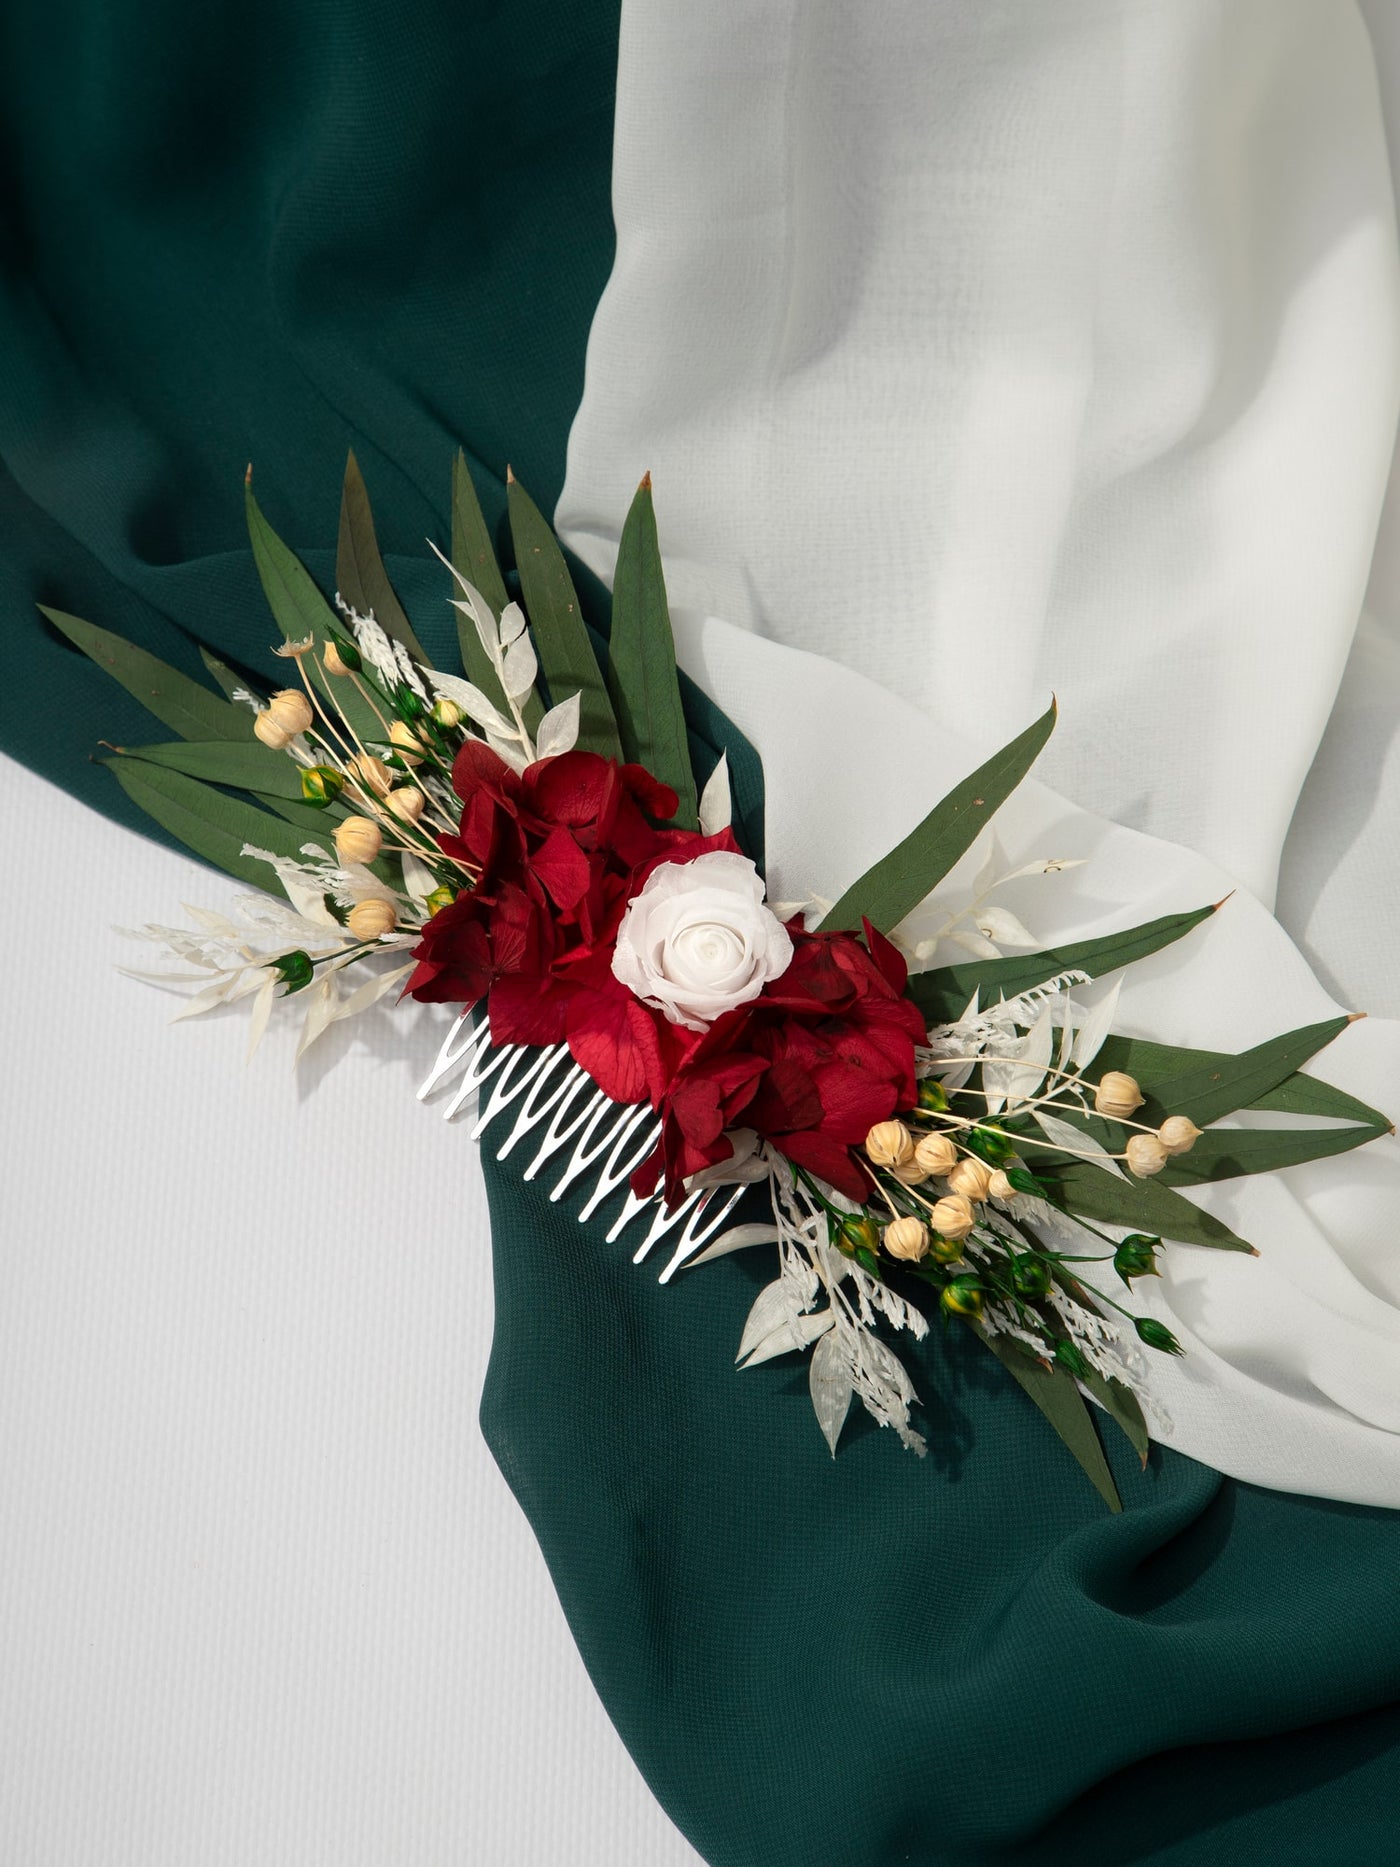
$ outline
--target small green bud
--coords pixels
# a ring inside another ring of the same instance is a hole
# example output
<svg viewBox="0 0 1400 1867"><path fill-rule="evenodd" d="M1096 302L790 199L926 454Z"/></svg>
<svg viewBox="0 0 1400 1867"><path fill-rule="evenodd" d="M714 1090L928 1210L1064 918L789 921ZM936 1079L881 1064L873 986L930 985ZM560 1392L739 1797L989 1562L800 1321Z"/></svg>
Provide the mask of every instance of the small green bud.
<svg viewBox="0 0 1400 1867"><path fill-rule="evenodd" d="M334 674L359 672L363 665L359 650L354 644L336 635L330 635L328 639L328 647L325 659L329 672Z"/></svg>
<svg viewBox="0 0 1400 1867"><path fill-rule="evenodd" d="M1148 1346L1161 1352L1179 1356L1184 1353L1179 1343L1170 1330L1153 1318L1144 1317L1135 1319L1136 1332L1141 1340Z"/></svg>
<svg viewBox="0 0 1400 1867"><path fill-rule="evenodd" d="M337 799L346 784L342 773L329 766L318 765L300 769L300 783L303 801L315 808L324 808Z"/></svg>
<svg viewBox="0 0 1400 1867"><path fill-rule="evenodd" d="M1011 1261L1013 1287L1019 1296L1032 1300L1045 1296L1049 1290L1051 1279L1049 1267L1044 1260L1031 1253L1014 1256Z"/></svg>
<svg viewBox="0 0 1400 1867"><path fill-rule="evenodd" d="M401 682L396 686L393 697L396 710L404 721L412 721L422 717L428 710L428 704L416 690L406 682Z"/></svg>
<svg viewBox="0 0 1400 1867"><path fill-rule="evenodd" d="M883 1274L875 1252L862 1245L854 1247L853 1258L867 1273L878 1281L883 1281Z"/></svg>
<svg viewBox="0 0 1400 1867"><path fill-rule="evenodd" d="M1045 1185L1026 1169L1019 1167L1007 1169L1007 1179L1016 1191L1030 1195L1044 1197L1046 1192Z"/></svg>
<svg viewBox="0 0 1400 1867"><path fill-rule="evenodd" d="M1155 1255L1161 1244L1160 1237L1137 1233L1126 1236L1119 1244L1114 1253L1113 1266L1126 1286L1135 1276L1160 1275Z"/></svg>
<svg viewBox="0 0 1400 1867"><path fill-rule="evenodd" d="M1068 1339L1057 1340L1054 1346L1054 1361L1072 1374L1082 1377L1088 1370L1088 1364L1078 1347Z"/></svg>
<svg viewBox="0 0 1400 1867"><path fill-rule="evenodd" d="M852 1214L844 1217L839 1223L835 1240L838 1249L849 1257L855 1257L862 1248L873 1255L879 1248L879 1229L874 1220L864 1214Z"/></svg>
<svg viewBox="0 0 1400 1867"><path fill-rule="evenodd" d="M284 996L293 994L311 983L314 975L313 962L305 951L296 950L272 959L268 962L282 979L285 988Z"/></svg>
<svg viewBox="0 0 1400 1867"><path fill-rule="evenodd" d="M930 1254L935 1262L946 1266L958 1262L964 1255L964 1241L949 1239L936 1232L931 1235L930 1246Z"/></svg>
<svg viewBox="0 0 1400 1867"><path fill-rule="evenodd" d="M459 726L463 717L463 710L456 703L444 696L439 696L434 702L431 712L432 722L442 730L451 730Z"/></svg>
<svg viewBox="0 0 1400 1867"><path fill-rule="evenodd" d="M965 1136L965 1144L991 1166L1001 1166L1014 1153L1014 1145L1011 1139L999 1129L984 1127L976 1127Z"/></svg>
<svg viewBox="0 0 1400 1867"><path fill-rule="evenodd" d="M427 896L424 904L431 917L454 903L457 897L457 890L441 885Z"/></svg>
<svg viewBox="0 0 1400 1867"><path fill-rule="evenodd" d="M941 1293L941 1304L944 1310L953 1315L975 1317L981 1315L984 1307L984 1292L975 1274L965 1273L951 1279Z"/></svg>
<svg viewBox="0 0 1400 1867"><path fill-rule="evenodd" d="M941 1083L934 1078L926 1078L919 1083L918 1094L918 1107L926 1112L939 1113L946 1112L949 1107L948 1097Z"/></svg>

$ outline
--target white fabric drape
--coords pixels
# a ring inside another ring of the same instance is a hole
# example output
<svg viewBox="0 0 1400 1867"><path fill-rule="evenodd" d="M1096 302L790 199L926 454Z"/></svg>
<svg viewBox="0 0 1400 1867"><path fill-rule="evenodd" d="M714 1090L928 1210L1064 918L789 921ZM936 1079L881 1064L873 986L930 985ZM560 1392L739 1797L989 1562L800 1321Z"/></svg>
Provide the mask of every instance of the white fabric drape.
<svg viewBox="0 0 1400 1867"><path fill-rule="evenodd" d="M619 514L642 467L652 470L684 661L765 754L774 881L781 896L835 895L958 776L1060 694L1061 724L1040 771L1073 806L1036 786L1004 813L1011 855L1095 855L1023 906L1037 934L1085 934L1240 891L1196 941L1132 977L1123 1023L1172 1042L1239 1048L1334 1008L1269 912L1286 841L1295 926L1326 942L1328 975L1400 1011L1400 962L1380 908L1400 898L1400 766L1386 755L1397 724L1392 643L1375 615L1357 630L1395 433L1400 296L1390 175L1371 48L1360 14L1336 4L835 7L733 0L702 9L655 1L624 19L614 177L618 263L595 320L559 522L585 559L609 576ZM1155 1303L1191 1348L1185 1363L1151 1366L1178 1448L1241 1478L1287 1489L1400 1507L1400 1149L1390 1140L1356 1156L1213 1189L1208 1200L1264 1253L1257 1261L1177 1248ZM1400 1022L1353 1025L1317 1067L1382 1106L1400 1106ZM1356 638L1337 728L1313 767Z"/></svg>

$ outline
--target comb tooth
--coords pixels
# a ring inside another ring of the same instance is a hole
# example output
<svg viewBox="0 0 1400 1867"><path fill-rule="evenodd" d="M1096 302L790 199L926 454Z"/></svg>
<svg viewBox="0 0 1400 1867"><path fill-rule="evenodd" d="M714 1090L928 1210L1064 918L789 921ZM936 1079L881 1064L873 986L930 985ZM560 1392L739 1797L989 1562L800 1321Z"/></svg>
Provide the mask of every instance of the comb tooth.
<svg viewBox="0 0 1400 1867"><path fill-rule="evenodd" d="M692 1210L695 1204L705 1197L703 1190L697 1189L686 1196L675 1208L668 1212L660 1198L656 1199L657 1210L647 1234L632 1258L635 1264L642 1263L656 1242Z"/></svg>
<svg viewBox="0 0 1400 1867"><path fill-rule="evenodd" d="M518 1053L517 1047L510 1045L492 1046L488 1040L476 1049L458 1090L444 1111L444 1119L451 1121L476 1096L485 1083Z"/></svg>
<svg viewBox="0 0 1400 1867"><path fill-rule="evenodd" d="M591 1080L581 1068L575 1066L566 1079L567 1091L556 1107L538 1151L523 1175L524 1180L533 1180L548 1159L574 1135L589 1117L591 1112L606 1102L602 1090L595 1088L591 1098L586 1099L581 1109L565 1120L580 1091L591 1084Z"/></svg>
<svg viewBox="0 0 1400 1867"><path fill-rule="evenodd" d="M655 1202L657 1196L653 1194L641 1198L629 1188L623 1206L606 1235L605 1242L610 1243L615 1242L634 1217Z"/></svg>
<svg viewBox="0 0 1400 1867"><path fill-rule="evenodd" d="M470 1058L475 1049L483 1042L487 1034L486 1021L473 1022L471 1012L462 1012L455 1020L443 1041L433 1066L417 1093L418 1100L425 1100L454 1069Z"/></svg>
<svg viewBox="0 0 1400 1867"><path fill-rule="evenodd" d="M717 1197L724 1189L719 1188L707 1189L707 1195L691 1215L670 1261L660 1275L659 1282L664 1284L719 1230L747 1189L746 1185L740 1184L733 1188L728 1199L722 1201ZM719 1207L702 1227L700 1222L712 1205Z"/></svg>
<svg viewBox="0 0 1400 1867"><path fill-rule="evenodd" d="M535 1052L528 1048L511 1046L511 1059L496 1080L489 1098L472 1131L471 1138L478 1141L489 1123L529 1088L542 1071L546 1073L557 1057L559 1047Z"/></svg>
<svg viewBox="0 0 1400 1867"><path fill-rule="evenodd" d="M574 1181L591 1167L617 1139L619 1130L636 1122L639 1111L637 1106L615 1104L599 1090L600 1106L592 1115L582 1129L563 1173L549 1197L555 1203ZM645 1113L645 1105L640 1105L641 1112Z"/></svg>
<svg viewBox="0 0 1400 1867"><path fill-rule="evenodd" d="M551 1049L549 1064L539 1075L522 1104L510 1133L498 1152L497 1159L503 1161L520 1140L542 1121L569 1089L572 1072L568 1067L569 1055L566 1044ZM541 1100L541 1091L546 1092ZM558 1068L562 1062L566 1067Z"/></svg>
<svg viewBox="0 0 1400 1867"><path fill-rule="evenodd" d="M600 1172L597 1186L578 1216L581 1223L590 1218L601 1202L627 1180L632 1172L653 1149L660 1124L643 1119L652 1113L646 1104L639 1106L634 1117L619 1128L615 1144L604 1167ZM620 1159L627 1151L629 1141L635 1136L640 1124L642 1131L642 1140L619 1166Z"/></svg>

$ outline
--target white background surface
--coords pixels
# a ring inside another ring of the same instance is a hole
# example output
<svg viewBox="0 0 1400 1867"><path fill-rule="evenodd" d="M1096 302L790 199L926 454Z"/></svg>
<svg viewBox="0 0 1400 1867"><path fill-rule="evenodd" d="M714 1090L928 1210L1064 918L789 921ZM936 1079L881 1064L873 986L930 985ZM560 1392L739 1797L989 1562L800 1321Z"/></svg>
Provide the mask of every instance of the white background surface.
<svg viewBox="0 0 1400 1867"><path fill-rule="evenodd" d="M165 1027L176 1000L115 973L115 962L149 966L157 949L117 939L110 927L182 922L181 901L223 908L239 886L107 822L5 759L6 874L67 878L34 908L34 941L4 998L4 1231L0 1246L0 1854L5 1867L619 1867L676 1867L698 1860L644 1787L587 1680L530 1531L483 1444L475 1417L493 1327L489 1238L475 1147L413 1097L447 1020L422 1008L330 1032L295 1080L277 1028L246 1069L244 1019L236 1012Z"/></svg>

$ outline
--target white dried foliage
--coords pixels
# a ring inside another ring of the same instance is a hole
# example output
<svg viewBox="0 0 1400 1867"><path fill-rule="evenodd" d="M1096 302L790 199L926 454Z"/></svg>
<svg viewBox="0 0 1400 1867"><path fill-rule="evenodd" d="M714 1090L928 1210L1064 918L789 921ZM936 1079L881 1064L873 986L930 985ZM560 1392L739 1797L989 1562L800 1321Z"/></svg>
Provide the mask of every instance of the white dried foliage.
<svg viewBox="0 0 1400 1867"><path fill-rule="evenodd" d="M536 733L536 756L541 759L558 756L574 749L579 734L581 693L576 692L546 712L540 722Z"/></svg>
<svg viewBox="0 0 1400 1867"><path fill-rule="evenodd" d="M730 826L732 818L732 802L726 751L722 752L719 760L702 791L698 807L698 823L702 835L713 835Z"/></svg>
<svg viewBox="0 0 1400 1867"><path fill-rule="evenodd" d="M986 848L967 897L951 902L937 893L924 901L901 922L891 935L915 969L925 969L968 955L982 960L1001 958L1006 950L1033 949L1044 943L1015 913L989 898L1011 882L1031 877L1052 875L1080 865L1082 859L1044 857L1010 867L993 826L986 833Z"/></svg>

